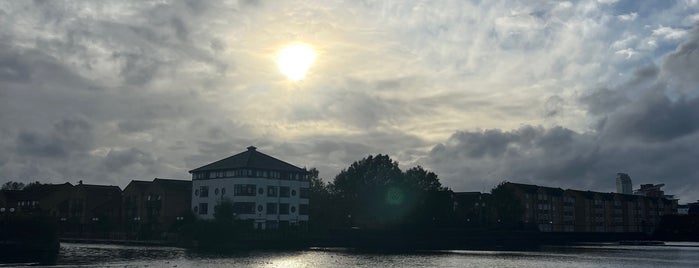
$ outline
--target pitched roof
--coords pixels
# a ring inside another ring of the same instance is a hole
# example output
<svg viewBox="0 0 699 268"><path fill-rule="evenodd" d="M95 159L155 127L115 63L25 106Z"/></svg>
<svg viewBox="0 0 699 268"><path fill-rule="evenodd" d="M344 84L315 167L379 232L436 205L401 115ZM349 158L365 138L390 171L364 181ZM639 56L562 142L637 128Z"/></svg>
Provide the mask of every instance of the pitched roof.
<svg viewBox="0 0 699 268"><path fill-rule="evenodd" d="M179 191L187 191L187 192L191 191L192 184L192 180L183 180L169 179L155 178L153 181L154 186L156 184L161 185L162 188L170 190Z"/></svg>
<svg viewBox="0 0 699 268"><path fill-rule="evenodd" d="M138 191L144 191L147 187L151 185L152 182L148 181L137 180L133 180L124 188L124 192L125 191L130 188L134 188Z"/></svg>
<svg viewBox="0 0 699 268"><path fill-rule="evenodd" d="M229 157L209 164L189 171L190 173L194 172L243 168L264 169L270 170L292 172L304 172L304 170L298 167L273 157L257 151L255 146L249 146L248 150Z"/></svg>

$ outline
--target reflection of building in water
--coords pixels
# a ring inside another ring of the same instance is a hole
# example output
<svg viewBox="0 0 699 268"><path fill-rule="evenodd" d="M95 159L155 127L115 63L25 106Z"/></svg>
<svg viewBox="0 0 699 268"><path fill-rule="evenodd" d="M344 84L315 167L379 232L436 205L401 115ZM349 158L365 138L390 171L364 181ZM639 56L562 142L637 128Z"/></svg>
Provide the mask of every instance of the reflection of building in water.
<svg viewBox="0 0 699 268"><path fill-rule="evenodd" d="M309 184L307 171L283 161L257 151L255 147L249 146L248 150L190 171L192 175L192 208L195 214L204 219L212 219L215 206L225 199L232 202L236 219L251 221L254 227L258 229L275 229L281 227L299 225L304 226L308 224L309 204Z"/></svg>

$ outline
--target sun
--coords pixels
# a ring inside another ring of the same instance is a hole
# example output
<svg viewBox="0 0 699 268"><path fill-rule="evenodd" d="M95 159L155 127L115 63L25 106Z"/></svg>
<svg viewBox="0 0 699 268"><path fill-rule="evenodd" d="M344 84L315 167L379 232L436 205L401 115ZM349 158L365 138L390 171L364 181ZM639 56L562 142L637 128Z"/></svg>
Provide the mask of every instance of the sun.
<svg viewBox="0 0 699 268"><path fill-rule="evenodd" d="M279 53L276 60L277 65L280 71L290 79L296 81L302 80L313 63L316 57L316 53L311 46L304 43L293 43L283 48Z"/></svg>

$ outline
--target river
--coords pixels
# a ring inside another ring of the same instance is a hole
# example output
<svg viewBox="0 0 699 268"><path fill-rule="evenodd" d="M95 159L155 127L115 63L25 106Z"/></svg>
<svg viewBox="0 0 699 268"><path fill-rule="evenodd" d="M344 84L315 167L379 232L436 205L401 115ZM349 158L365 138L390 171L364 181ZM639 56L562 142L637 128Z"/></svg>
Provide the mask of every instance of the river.
<svg viewBox="0 0 699 268"><path fill-rule="evenodd" d="M318 267L546 267L699 267L699 243L668 243L664 246L624 246L608 244L544 247L534 251L486 251L464 250L423 251L394 253L363 252L347 249L329 248L315 248L297 251L255 251L226 255L201 253L173 247L151 247L93 244L84 244L62 243L59 257L55 267L180 267Z"/></svg>

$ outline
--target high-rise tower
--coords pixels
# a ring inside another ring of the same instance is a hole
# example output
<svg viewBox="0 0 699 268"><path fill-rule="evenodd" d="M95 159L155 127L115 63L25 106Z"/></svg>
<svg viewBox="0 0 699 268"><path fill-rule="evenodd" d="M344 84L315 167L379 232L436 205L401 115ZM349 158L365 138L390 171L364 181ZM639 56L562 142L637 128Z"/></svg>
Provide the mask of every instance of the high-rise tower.
<svg viewBox="0 0 699 268"><path fill-rule="evenodd" d="M616 182L617 193L624 194L632 194L632 181L629 175L625 173L617 173Z"/></svg>

